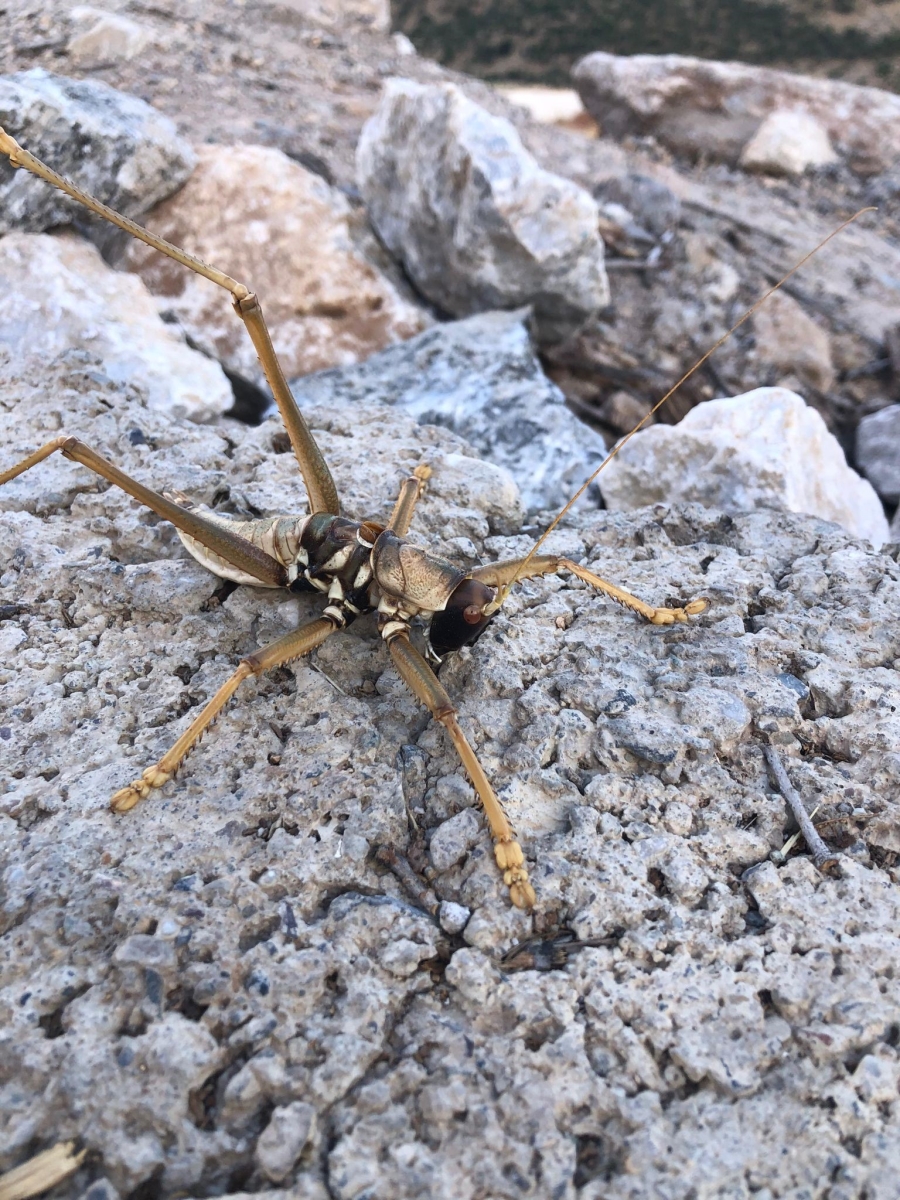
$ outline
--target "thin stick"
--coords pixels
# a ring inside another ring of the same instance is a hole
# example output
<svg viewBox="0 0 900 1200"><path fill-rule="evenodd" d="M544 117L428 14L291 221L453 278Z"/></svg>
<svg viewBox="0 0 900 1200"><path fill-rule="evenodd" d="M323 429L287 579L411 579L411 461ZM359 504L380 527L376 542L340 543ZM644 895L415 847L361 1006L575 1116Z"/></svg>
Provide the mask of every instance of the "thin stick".
<svg viewBox="0 0 900 1200"><path fill-rule="evenodd" d="M770 745L764 745L763 752L768 766L784 798L788 804L812 855L815 866L824 873L828 873L838 864L838 855L828 848L817 831L801 798L791 783L774 747Z"/></svg>
<svg viewBox="0 0 900 1200"><path fill-rule="evenodd" d="M751 317L772 294L778 290L811 258L831 240L862 215L875 210L874 205L858 211L830 233L803 257L774 285L767 290L701 358L672 386L629 433L619 441L590 476L583 483L549 525L522 562L522 574L526 570L529 562L550 534L606 466L638 431L649 421L658 410L711 356L737 329ZM490 615L497 612L519 577L502 587L493 602L484 608L485 614Z"/></svg>

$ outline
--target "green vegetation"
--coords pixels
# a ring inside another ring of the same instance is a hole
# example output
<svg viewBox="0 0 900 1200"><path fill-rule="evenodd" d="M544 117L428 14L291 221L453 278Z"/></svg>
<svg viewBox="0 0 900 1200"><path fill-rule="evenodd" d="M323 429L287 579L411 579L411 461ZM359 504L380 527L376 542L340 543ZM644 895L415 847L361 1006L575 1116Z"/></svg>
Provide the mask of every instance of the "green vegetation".
<svg viewBox="0 0 900 1200"><path fill-rule="evenodd" d="M842 62L871 60L873 83L876 59L880 86L897 85L899 71L891 59L900 58L900 26L876 38L858 25L831 27L829 15L855 13L872 5L854 0L798 0L794 3L759 0L491 0L392 0L394 25L408 34L421 52L451 66L486 78L568 85L570 66L588 51L601 49L616 53L675 53L788 67L795 62L824 61L831 67Z"/></svg>

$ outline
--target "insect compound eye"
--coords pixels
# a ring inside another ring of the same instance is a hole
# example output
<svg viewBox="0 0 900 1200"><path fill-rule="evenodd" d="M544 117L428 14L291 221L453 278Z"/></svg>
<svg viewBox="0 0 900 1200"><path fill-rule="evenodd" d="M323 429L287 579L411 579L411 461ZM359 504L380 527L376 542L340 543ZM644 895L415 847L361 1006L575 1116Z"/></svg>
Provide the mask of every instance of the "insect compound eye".
<svg viewBox="0 0 900 1200"><path fill-rule="evenodd" d="M493 599L494 591L476 579L464 579L455 589L443 610L435 613L432 619L429 632L429 642L434 653L440 657L475 641L492 618L484 615L484 607Z"/></svg>

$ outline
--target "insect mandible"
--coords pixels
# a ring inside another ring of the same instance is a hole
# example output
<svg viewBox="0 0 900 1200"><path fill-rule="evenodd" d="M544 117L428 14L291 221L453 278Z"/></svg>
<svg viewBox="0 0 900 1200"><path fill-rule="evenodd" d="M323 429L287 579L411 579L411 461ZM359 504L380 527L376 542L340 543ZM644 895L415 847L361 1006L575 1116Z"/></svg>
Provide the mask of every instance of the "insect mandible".
<svg viewBox="0 0 900 1200"><path fill-rule="evenodd" d="M309 500L309 513L244 520L226 517L193 503L179 493L158 493L140 484L79 439L62 433L0 475L1 486L57 452L108 480L175 527L188 552L214 575L237 584L322 593L327 603L322 616L246 656L167 753L111 797L110 808L122 814L169 781L247 678L286 664L310 652L363 613L376 612L379 632L401 677L418 700L445 729L482 804L493 840L495 860L515 906L529 910L536 900L522 850L501 803L457 719L456 708L430 664L476 640L519 580L567 571L653 624L669 625L702 613L709 603L701 597L679 607L653 607L568 558L537 553L544 540L607 463L609 455L561 511L526 556L464 570L416 545L407 536L416 506L431 471L422 464L403 483L387 525L344 517L331 472L292 394L273 347L257 296L246 286L121 215L52 170L0 129L0 150L14 167L25 168L131 235L227 290L250 336L297 459ZM655 405L629 438L746 318L771 294L772 288ZM409 640L414 618L427 625L427 658Z"/></svg>

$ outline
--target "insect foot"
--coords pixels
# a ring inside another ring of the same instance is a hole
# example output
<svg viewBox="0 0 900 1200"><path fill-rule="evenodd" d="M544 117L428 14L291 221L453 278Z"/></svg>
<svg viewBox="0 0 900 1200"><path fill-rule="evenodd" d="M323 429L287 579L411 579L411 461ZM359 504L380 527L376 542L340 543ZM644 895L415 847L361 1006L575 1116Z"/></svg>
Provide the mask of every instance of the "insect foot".
<svg viewBox="0 0 900 1200"><path fill-rule="evenodd" d="M657 625L668 625L676 623L686 623L690 617L698 615L707 610L710 602L705 598L698 598L681 607L673 608L657 608L650 618L651 623Z"/></svg>
<svg viewBox="0 0 900 1200"><path fill-rule="evenodd" d="M124 813L131 809L153 789L162 787L173 778L174 773L162 769L156 764L144 770L141 778L116 792L110 800L110 808L117 813Z"/></svg>
<svg viewBox="0 0 900 1200"><path fill-rule="evenodd" d="M503 874L503 880L509 889L510 899L515 907L527 910L531 909L536 902L536 894L529 880L527 869L524 866L524 854L518 842L514 840L496 841L494 848L496 862Z"/></svg>

